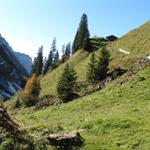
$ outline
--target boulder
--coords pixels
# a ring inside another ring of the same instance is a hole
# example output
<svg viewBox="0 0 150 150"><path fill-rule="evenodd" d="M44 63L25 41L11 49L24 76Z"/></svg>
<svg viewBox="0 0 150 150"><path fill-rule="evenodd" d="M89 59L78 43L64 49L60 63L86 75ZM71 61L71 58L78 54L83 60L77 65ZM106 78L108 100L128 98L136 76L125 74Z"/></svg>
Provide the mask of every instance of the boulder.
<svg viewBox="0 0 150 150"><path fill-rule="evenodd" d="M69 148L71 149L73 147L79 147L83 146L84 142L84 140L81 136L79 132L75 131L70 133L53 134L48 134L50 135L46 138L49 140L50 145L55 146L62 148L68 149Z"/></svg>

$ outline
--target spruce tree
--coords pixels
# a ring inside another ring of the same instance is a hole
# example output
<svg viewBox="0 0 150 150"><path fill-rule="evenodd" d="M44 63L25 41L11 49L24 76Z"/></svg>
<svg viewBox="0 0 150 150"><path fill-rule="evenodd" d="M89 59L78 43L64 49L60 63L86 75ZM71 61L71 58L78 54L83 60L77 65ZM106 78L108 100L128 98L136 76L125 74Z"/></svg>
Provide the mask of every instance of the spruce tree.
<svg viewBox="0 0 150 150"><path fill-rule="evenodd" d="M56 45L56 38L54 37L52 42L50 51L46 62L45 63L44 69L43 70L43 74L45 74L50 70L54 68L54 61L55 57L54 59L57 48Z"/></svg>
<svg viewBox="0 0 150 150"><path fill-rule="evenodd" d="M53 53L56 52L57 49L56 44L56 37L54 37L52 42L51 49L51 50Z"/></svg>
<svg viewBox="0 0 150 150"><path fill-rule="evenodd" d="M96 60L95 53L92 53L91 58L90 56L90 61L88 65L87 75L87 79L89 83L94 84L96 83L97 74L96 73L96 67L97 61Z"/></svg>
<svg viewBox="0 0 150 150"><path fill-rule="evenodd" d="M52 69L53 59L53 52L51 51L50 50L47 61L45 62L44 71L43 69L43 74L45 74L49 71L48 70Z"/></svg>
<svg viewBox="0 0 150 150"><path fill-rule="evenodd" d="M32 68L32 74L36 72L36 64L37 60L36 62L37 58L35 57L33 61Z"/></svg>
<svg viewBox="0 0 150 150"><path fill-rule="evenodd" d="M79 49L82 48L86 50L88 50L89 40L89 36L88 23L88 19L86 14L83 14L81 18L80 24L79 27L78 41Z"/></svg>
<svg viewBox="0 0 150 150"><path fill-rule="evenodd" d="M42 45L39 49L37 56L37 58L35 60L35 64L34 68L35 68L33 71L33 73L34 71L37 76L38 76L42 74L43 68L43 47Z"/></svg>
<svg viewBox="0 0 150 150"><path fill-rule="evenodd" d="M90 47L89 40L89 36L90 36L88 28L88 18L86 14L83 14L81 18L81 20L79 26L79 27L75 36L75 39L74 40L72 49L73 53L75 52L79 49L85 49L83 50L89 51L89 45Z"/></svg>
<svg viewBox="0 0 150 150"><path fill-rule="evenodd" d="M104 80L106 78L108 69L109 61L110 54L109 53L107 49L105 48L107 47L104 47L100 50L98 60L96 68L96 75L97 77L96 78L97 82Z"/></svg>
<svg viewBox="0 0 150 150"><path fill-rule="evenodd" d="M63 43L61 51L62 53L61 59L61 63L64 63L67 59L65 53L66 49L66 45L64 44Z"/></svg>
<svg viewBox="0 0 150 150"><path fill-rule="evenodd" d="M59 65L59 54L58 50L57 50L54 56L53 67L53 69L58 67Z"/></svg>
<svg viewBox="0 0 150 150"><path fill-rule="evenodd" d="M64 69L64 72L63 72L61 77L58 83L57 87L57 91L59 98L63 100L63 102L67 102L75 98L76 98L77 94L76 93L78 90L77 81L76 83L77 77L75 70L68 64L67 63Z"/></svg>
<svg viewBox="0 0 150 150"><path fill-rule="evenodd" d="M69 59L71 55L71 43L70 42L66 45L65 54L68 59Z"/></svg>
<svg viewBox="0 0 150 150"><path fill-rule="evenodd" d="M77 51L79 47L78 43L78 39L79 31L77 30L74 40L72 46L72 54L76 52Z"/></svg>
<svg viewBox="0 0 150 150"><path fill-rule="evenodd" d="M65 44L62 46L62 54L63 52L61 59L62 64L63 63L67 61L69 58L70 60L71 54L71 43L70 42L66 44L66 47Z"/></svg>

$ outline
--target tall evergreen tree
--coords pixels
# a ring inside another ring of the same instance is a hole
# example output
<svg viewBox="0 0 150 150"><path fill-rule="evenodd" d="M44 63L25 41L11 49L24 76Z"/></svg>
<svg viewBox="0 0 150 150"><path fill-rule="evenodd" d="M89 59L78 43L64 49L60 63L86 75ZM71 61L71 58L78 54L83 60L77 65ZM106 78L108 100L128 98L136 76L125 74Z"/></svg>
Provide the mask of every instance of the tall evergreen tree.
<svg viewBox="0 0 150 150"><path fill-rule="evenodd" d="M66 54L65 53L65 51L66 47L64 43L62 46L61 53L62 51L62 55Z"/></svg>
<svg viewBox="0 0 150 150"><path fill-rule="evenodd" d="M56 44L56 37L54 37L52 42L51 49L52 52L56 52L57 49Z"/></svg>
<svg viewBox="0 0 150 150"><path fill-rule="evenodd" d="M33 61L32 68L32 74L36 72L36 64L37 60L36 62L37 58L35 57Z"/></svg>
<svg viewBox="0 0 150 150"><path fill-rule="evenodd" d="M63 72L61 77L58 83L57 87L57 91L58 95L63 101L63 102L67 102L73 99L77 96L76 92L78 91L78 88L76 80L77 80L77 76L75 70L68 64L67 64L64 69L64 72Z"/></svg>
<svg viewBox="0 0 150 150"><path fill-rule="evenodd" d="M54 37L51 45L51 49L48 56L47 61L46 60L45 65L43 70L43 74L45 74L49 71L47 70L53 69L54 60L55 58L54 59L57 48L56 45L56 38Z"/></svg>
<svg viewBox="0 0 150 150"><path fill-rule="evenodd" d="M96 73L96 68L97 70L96 66L97 62L96 60L95 53L92 53L91 58L90 56L90 61L88 65L87 75L87 79L89 83L94 84L96 83L97 74Z"/></svg>
<svg viewBox="0 0 150 150"><path fill-rule="evenodd" d="M78 43L78 39L79 31L77 30L74 40L72 46L72 54L76 52L77 51L79 47Z"/></svg>
<svg viewBox="0 0 150 150"><path fill-rule="evenodd" d="M79 48L84 48L82 49L88 50L89 40L89 36L88 23L88 19L86 14L83 14L81 18L81 19L79 27L79 31L78 40Z"/></svg>
<svg viewBox="0 0 150 150"><path fill-rule="evenodd" d="M44 71L43 69L43 74L46 74L50 68L51 69L52 69L53 59L53 52L51 51L50 50L47 61L45 62Z"/></svg>
<svg viewBox="0 0 150 150"><path fill-rule="evenodd" d="M79 49L83 49L89 51L89 36L90 36L88 28L88 18L86 14L83 14L81 18L81 20L79 26L79 27L75 36L74 42L73 43L73 47L72 49L73 53L77 51Z"/></svg>
<svg viewBox="0 0 150 150"><path fill-rule="evenodd" d="M64 43L62 46L62 51L61 49L62 54L61 59L61 63L64 63L67 59L65 55L66 47Z"/></svg>
<svg viewBox="0 0 150 150"><path fill-rule="evenodd" d="M105 48L107 47L103 47L101 51L100 49L99 56L96 68L96 75L97 73L96 77L97 75L96 79L97 81L101 81L105 79L107 75L108 67L109 63L109 59L110 55L107 49Z"/></svg>
<svg viewBox="0 0 150 150"><path fill-rule="evenodd" d="M67 61L69 58L70 60L71 54L71 43L70 42L66 44L66 47L65 44L62 46L62 54L63 52L61 59L62 64L63 63Z"/></svg>
<svg viewBox="0 0 150 150"><path fill-rule="evenodd" d="M67 57L69 59L71 55L71 43L70 42L66 45L65 54Z"/></svg>
<svg viewBox="0 0 150 150"><path fill-rule="evenodd" d="M38 51L37 57L34 59L32 72L36 74L38 76L42 74L43 68L43 46L41 46Z"/></svg>
<svg viewBox="0 0 150 150"><path fill-rule="evenodd" d="M54 56L53 67L53 69L57 67L58 67L59 63L59 54L58 50L57 50Z"/></svg>

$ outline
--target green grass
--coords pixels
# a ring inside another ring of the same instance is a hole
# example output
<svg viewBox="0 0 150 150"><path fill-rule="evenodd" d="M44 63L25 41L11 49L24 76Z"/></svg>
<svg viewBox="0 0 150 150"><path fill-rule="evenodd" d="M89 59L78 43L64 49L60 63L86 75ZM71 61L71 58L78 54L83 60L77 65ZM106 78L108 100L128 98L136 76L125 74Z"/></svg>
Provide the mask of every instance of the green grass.
<svg viewBox="0 0 150 150"><path fill-rule="evenodd" d="M128 69L132 67L138 58L142 57L146 57L146 55L150 55L150 21L139 28L130 32L121 38L109 44L107 42L107 47L109 50L111 57L111 61L109 67L111 71L115 68L122 67L120 68ZM77 51L67 63L69 63L73 65L77 73L78 77L78 81L85 81L86 79L87 66L88 64L91 53L81 50ZM63 64L55 70L49 73L41 79L41 88L42 88L41 92L41 96L47 95L50 94L55 94L56 96L56 86L63 70L65 64ZM91 39L91 43L93 46L97 46L99 42L100 43L99 39L93 39L95 38ZM127 55L117 50L120 48L130 52L130 55ZM98 51L95 51L96 55L98 55Z"/></svg>
<svg viewBox="0 0 150 150"><path fill-rule="evenodd" d="M20 109L11 112L25 130L26 129L29 134L33 136L35 140L41 138L45 129L47 129L52 132L67 131L82 129L81 134L85 140L85 146L81 149L90 150L150 150L150 85L150 68L146 68L131 76L124 75L110 83L106 88L90 95L59 106L50 107L40 110L35 110L34 108ZM150 22L149 22L139 28L128 33L128 34L107 46L111 55L111 61L109 67L110 70L120 67L126 69L130 69L141 56L143 58L150 54ZM85 81L86 77L87 67L91 53L82 50L78 50L67 63L73 64L78 76L78 81ZM49 94L56 94L56 85L64 68L65 64L61 64L58 68L41 78L41 96ZM119 47L130 52L130 55L126 55L118 51ZM13 101L7 103L8 107L12 107ZM120 84L121 81L126 79L128 80L124 84ZM99 42L95 39L91 42L94 44ZM98 51L94 52L98 55ZM140 80L142 76L144 80Z"/></svg>
<svg viewBox="0 0 150 150"><path fill-rule="evenodd" d="M70 131L81 129L83 130L81 134L85 140L85 146L81 149L92 150L98 150L102 149L111 150L125 150L129 149L136 150L146 150L150 149L150 114L149 116L150 108L150 75L150 68L146 68L129 78L129 81L120 86L120 82L125 78L127 78L126 75L123 76L114 81L105 89L82 98L78 99L66 104L60 106L56 106L37 111L30 109L22 109L15 114L15 116L19 122L21 122L25 129L29 131L29 133L37 139L40 138L45 128L49 129L50 131L57 132L61 130ZM146 80L139 81L142 76Z"/></svg>

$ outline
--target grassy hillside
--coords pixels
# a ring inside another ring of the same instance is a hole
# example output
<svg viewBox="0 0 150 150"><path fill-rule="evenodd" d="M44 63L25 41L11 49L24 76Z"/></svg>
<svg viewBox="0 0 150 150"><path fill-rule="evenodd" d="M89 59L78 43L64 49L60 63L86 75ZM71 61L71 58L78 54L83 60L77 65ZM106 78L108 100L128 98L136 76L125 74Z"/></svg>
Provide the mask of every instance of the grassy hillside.
<svg viewBox="0 0 150 150"><path fill-rule="evenodd" d="M63 70L65 65L66 64L62 64L62 65L53 71L49 73L41 79L41 88L42 88L41 92L41 96L49 94L56 94L56 86ZM66 63L69 63L73 65L75 70L77 71L77 74L79 78L78 79L79 81L83 81L85 80L86 72L86 67L88 63L89 53L82 50L79 51L73 55L73 57Z"/></svg>
<svg viewBox="0 0 150 150"><path fill-rule="evenodd" d="M150 55L150 21L140 27L130 32L124 36L119 39L115 42L108 46L111 51L112 55L112 61L110 65L110 67L117 66L121 66L126 68L130 68L135 60L138 58L143 57L147 55ZM131 53L128 55L126 55L118 51L120 48L129 52Z"/></svg>
<svg viewBox="0 0 150 150"><path fill-rule="evenodd" d="M90 150L118 150L125 150L129 149L134 150L146 150L150 149L150 114L149 116L150 108L150 75L150 68L148 67L134 75L129 77L125 75L112 82L108 87L101 91L92 94L83 98L78 99L69 103L60 106L56 106L49 108L37 111L30 109L22 109L14 114L18 121L21 122L23 127L36 139L41 138L45 129L46 129L52 132L56 132L64 130L67 131L78 130L82 130L81 134L85 140L85 146L81 149ZM128 81L121 85L120 82L128 77Z"/></svg>
<svg viewBox="0 0 150 150"><path fill-rule="evenodd" d="M110 71L119 67L130 70L130 71L113 81L104 89L90 95L75 100L66 104L45 108L41 110L35 110L34 107L25 109L23 108L11 111L12 116L16 118L23 128L32 136L36 142L40 142L41 140L46 139L45 135L45 131L56 133L62 131L69 131L80 130L82 136L85 140L85 146L80 149L89 150L150 150L150 114L149 116L150 109L150 67L148 66L135 73L131 68L140 57L144 58L148 55L150 55L150 38L148 34L150 35L150 22L149 22L139 28L128 33L128 34L114 42L107 45L108 48L111 55L111 61L109 67ZM79 49L68 62L74 66L78 76L78 81L85 81L86 79L87 66L91 53ZM61 64L58 68L41 78L41 96L49 94L56 94L56 85L64 68L65 64ZM91 40L94 47L94 44L99 45L95 38ZM124 54L118 50L121 49L131 53L129 54ZM7 104L12 105L13 101ZM95 51L96 55L99 53Z"/></svg>
<svg viewBox="0 0 150 150"><path fill-rule="evenodd" d="M111 61L109 67L111 71L114 68L121 67L127 69L129 69L134 63L137 59L137 58L144 57L150 54L150 22L149 22L137 29L130 32L126 35L116 41L112 43L107 45L108 50L109 49L111 56ZM79 77L78 81L85 81L86 79L87 66L91 53L86 52L82 50L79 50L78 52L74 54L70 60L67 62L72 64L77 72L78 77ZM42 86L41 96L43 96L49 94L56 94L56 86L62 72L64 68L64 65L62 65L52 72L47 74L41 81L41 88ZM92 42L93 47L101 46L102 43L97 39L91 39L91 44ZM118 50L121 48L131 53L128 55L123 53ZM98 52L99 51L94 52L97 54ZM105 43L106 45L105 41L103 44Z"/></svg>

